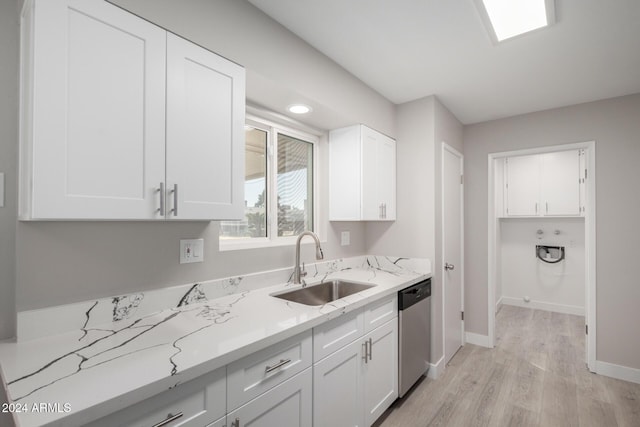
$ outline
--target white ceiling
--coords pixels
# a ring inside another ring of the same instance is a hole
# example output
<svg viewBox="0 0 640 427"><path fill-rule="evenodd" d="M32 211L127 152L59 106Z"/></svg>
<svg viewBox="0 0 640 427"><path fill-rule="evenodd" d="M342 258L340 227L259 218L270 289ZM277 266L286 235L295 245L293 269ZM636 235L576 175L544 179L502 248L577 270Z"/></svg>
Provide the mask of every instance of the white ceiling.
<svg viewBox="0 0 640 427"><path fill-rule="evenodd" d="M392 102L398 104L434 94L465 124L640 92L640 0L556 0L556 25L494 45L489 38L473 0L248 0L254 5L333 60Z"/></svg>

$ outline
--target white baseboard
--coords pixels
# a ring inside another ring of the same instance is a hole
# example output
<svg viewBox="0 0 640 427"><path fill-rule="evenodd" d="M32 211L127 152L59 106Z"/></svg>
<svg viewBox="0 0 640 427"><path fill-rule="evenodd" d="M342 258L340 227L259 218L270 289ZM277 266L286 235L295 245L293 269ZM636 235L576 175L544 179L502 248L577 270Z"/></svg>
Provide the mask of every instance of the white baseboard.
<svg viewBox="0 0 640 427"><path fill-rule="evenodd" d="M522 307L554 312L568 314L585 316L585 311L584 307L551 303L538 301L525 302L522 298L509 297L503 296L500 300L500 304Z"/></svg>
<svg viewBox="0 0 640 427"><path fill-rule="evenodd" d="M500 297L500 298L496 303L495 309L495 313L497 314L503 303L503 297Z"/></svg>
<svg viewBox="0 0 640 427"><path fill-rule="evenodd" d="M465 342L467 343L476 345L488 348L490 348L489 341L489 337L485 335L482 335L469 332L465 332Z"/></svg>
<svg viewBox="0 0 640 427"><path fill-rule="evenodd" d="M622 380L640 384L640 369L637 369L609 363L596 360L595 365L595 372L598 374Z"/></svg>
<svg viewBox="0 0 640 427"><path fill-rule="evenodd" d="M429 371L428 372L427 377L433 379L437 379L442 373L444 369L444 356L442 356L439 360L439 361L434 364L430 363Z"/></svg>

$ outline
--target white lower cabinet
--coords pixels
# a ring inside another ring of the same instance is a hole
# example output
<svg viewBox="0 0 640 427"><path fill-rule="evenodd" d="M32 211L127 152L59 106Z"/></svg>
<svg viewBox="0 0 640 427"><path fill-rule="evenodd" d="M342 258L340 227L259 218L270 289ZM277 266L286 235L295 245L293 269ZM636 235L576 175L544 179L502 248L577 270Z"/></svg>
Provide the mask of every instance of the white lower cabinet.
<svg viewBox="0 0 640 427"><path fill-rule="evenodd" d="M365 425L369 426L398 398L398 328L397 317L365 336L365 341L370 339L369 360L362 365L363 371L363 386L365 417Z"/></svg>
<svg viewBox="0 0 640 427"><path fill-rule="evenodd" d="M327 426L335 427L340 426L364 426L364 402L362 398L363 381L362 376L362 367L364 351L364 343L362 339L350 344L314 365L313 385L314 389L314 427Z"/></svg>
<svg viewBox="0 0 640 427"><path fill-rule="evenodd" d="M398 331L397 316L386 323L314 364L314 427L357 426L370 426L391 404L398 397L398 352L397 343Z"/></svg>
<svg viewBox="0 0 640 427"><path fill-rule="evenodd" d="M159 425L174 427L200 427L208 425L212 422L217 427L222 416L223 421L226 410L226 369L223 367L165 392L89 424L85 427L111 427L115 426L140 427L147 427Z"/></svg>
<svg viewBox="0 0 640 427"><path fill-rule="evenodd" d="M310 367L306 370L287 380L227 415L227 427L272 427L276 426L299 427L312 427L312 371Z"/></svg>
<svg viewBox="0 0 640 427"><path fill-rule="evenodd" d="M398 396L398 345L397 300L394 295L374 302L363 308L351 312L235 361L228 365L127 408L88 424L87 427L107 427L116 426L139 427L161 426L172 427L271 427L275 426L298 427L322 427L371 426Z"/></svg>

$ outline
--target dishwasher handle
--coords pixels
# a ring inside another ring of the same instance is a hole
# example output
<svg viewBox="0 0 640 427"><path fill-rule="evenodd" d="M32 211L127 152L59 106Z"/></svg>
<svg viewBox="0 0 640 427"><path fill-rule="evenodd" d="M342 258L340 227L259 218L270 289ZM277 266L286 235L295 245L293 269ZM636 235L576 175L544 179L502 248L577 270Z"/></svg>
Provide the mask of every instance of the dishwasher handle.
<svg viewBox="0 0 640 427"><path fill-rule="evenodd" d="M399 291L398 296L398 306L399 310L403 310L431 296L431 278L424 281Z"/></svg>

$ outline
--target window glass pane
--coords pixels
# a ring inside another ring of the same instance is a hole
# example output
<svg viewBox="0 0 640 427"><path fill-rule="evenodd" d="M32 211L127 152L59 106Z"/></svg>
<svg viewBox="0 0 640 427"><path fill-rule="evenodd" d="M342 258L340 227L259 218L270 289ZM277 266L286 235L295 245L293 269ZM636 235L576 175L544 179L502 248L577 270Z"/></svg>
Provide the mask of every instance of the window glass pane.
<svg viewBox="0 0 640 427"><path fill-rule="evenodd" d="M277 157L277 212L278 236L286 236L297 235L306 230L313 230L313 147L311 143L282 134L278 134Z"/></svg>
<svg viewBox="0 0 640 427"><path fill-rule="evenodd" d="M247 126L245 132L245 219L238 221L222 221L220 225L220 238L225 239L255 237L267 237L267 206L266 185L267 157L266 152L269 132Z"/></svg>

